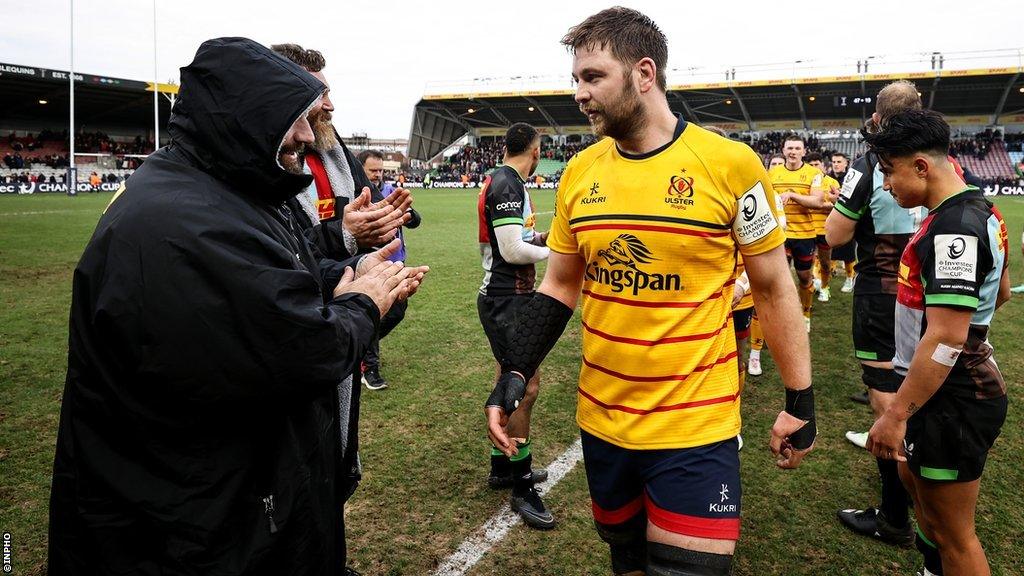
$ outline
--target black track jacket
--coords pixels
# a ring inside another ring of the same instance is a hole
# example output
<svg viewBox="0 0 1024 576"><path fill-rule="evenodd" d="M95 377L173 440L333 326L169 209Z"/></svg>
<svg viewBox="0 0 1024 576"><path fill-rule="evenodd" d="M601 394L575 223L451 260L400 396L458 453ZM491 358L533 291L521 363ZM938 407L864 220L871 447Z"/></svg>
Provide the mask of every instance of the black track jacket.
<svg viewBox="0 0 1024 576"><path fill-rule="evenodd" d="M191 65L182 69L180 94L168 124L173 143L149 157L104 213L74 273L67 378L63 398L51 494L49 574L254 575L340 574L344 569L343 496L347 488L340 467L336 387L363 356L379 321L379 310L365 294L331 299L331 286L322 286L317 264L283 202L310 183L310 176L288 174L276 163L279 147L289 127L315 103L325 87L304 70L249 39L225 38L204 42Z"/></svg>

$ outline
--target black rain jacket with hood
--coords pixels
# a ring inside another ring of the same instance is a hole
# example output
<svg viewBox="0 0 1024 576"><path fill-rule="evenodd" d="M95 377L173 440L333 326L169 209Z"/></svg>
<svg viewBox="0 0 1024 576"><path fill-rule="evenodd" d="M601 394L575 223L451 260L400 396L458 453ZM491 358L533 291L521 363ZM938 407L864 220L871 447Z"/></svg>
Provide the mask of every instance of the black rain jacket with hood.
<svg viewBox="0 0 1024 576"><path fill-rule="evenodd" d="M181 91L168 122L172 143L148 158L105 211L74 273L67 378L63 397L51 494L49 574L253 575L341 574L345 568L343 499L348 490L347 465L338 424L337 386L363 356L379 324L379 310L366 294L331 297L332 286L322 286L317 263L284 202L310 183L310 176L286 173L278 163L278 153L289 127L315 104L325 87L306 71L249 39L225 38L204 42L191 65L181 69Z"/></svg>

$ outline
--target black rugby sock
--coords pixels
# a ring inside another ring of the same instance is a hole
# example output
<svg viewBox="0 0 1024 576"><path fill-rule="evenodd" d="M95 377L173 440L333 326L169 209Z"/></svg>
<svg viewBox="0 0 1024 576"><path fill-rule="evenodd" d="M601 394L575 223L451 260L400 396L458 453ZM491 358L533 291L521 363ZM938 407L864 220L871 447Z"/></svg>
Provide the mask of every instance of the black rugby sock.
<svg viewBox="0 0 1024 576"><path fill-rule="evenodd" d="M943 575L941 558L938 550L934 543L926 537L920 527L917 527L916 547L922 554L924 561L924 567L932 574L939 576Z"/></svg>
<svg viewBox="0 0 1024 576"><path fill-rule="evenodd" d="M895 528L905 528L909 521L908 507L909 503L909 496L899 477L897 461L879 458L876 459L881 478L881 491L882 499L879 507L889 524Z"/></svg>
<svg viewBox="0 0 1024 576"><path fill-rule="evenodd" d="M518 445L519 449L516 455L509 458L513 480L513 494L522 494L529 491L533 487L532 474L532 455L530 447L530 442L528 439L526 443Z"/></svg>
<svg viewBox="0 0 1024 576"><path fill-rule="evenodd" d="M491 466L490 476L503 477L510 475L511 468L508 456L497 449L492 447L490 456Z"/></svg>

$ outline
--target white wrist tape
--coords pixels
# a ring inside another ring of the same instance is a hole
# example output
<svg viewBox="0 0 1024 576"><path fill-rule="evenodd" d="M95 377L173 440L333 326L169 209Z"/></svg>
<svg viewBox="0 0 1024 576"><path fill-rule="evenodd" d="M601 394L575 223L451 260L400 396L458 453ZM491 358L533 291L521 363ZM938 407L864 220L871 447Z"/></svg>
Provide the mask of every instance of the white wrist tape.
<svg viewBox="0 0 1024 576"><path fill-rule="evenodd" d="M962 350L953 348L940 343L936 347L931 357L931 359L940 364L950 367L954 366Z"/></svg>
<svg viewBox="0 0 1024 576"><path fill-rule="evenodd" d="M736 285L742 289L744 293L748 292L750 289L750 285L748 280L741 276L736 281Z"/></svg>

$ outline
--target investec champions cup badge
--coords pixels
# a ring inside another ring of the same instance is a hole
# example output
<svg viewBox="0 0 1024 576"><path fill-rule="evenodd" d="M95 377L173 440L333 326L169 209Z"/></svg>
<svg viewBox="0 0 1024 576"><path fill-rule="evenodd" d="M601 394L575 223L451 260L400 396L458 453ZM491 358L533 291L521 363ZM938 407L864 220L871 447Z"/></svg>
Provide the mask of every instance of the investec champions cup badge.
<svg viewBox="0 0 1024 576"><path fill-rule="evenodd" d="M965 236L954 234L937 234L934 239L935 259L935 276L937 280L956 280L974 282L976 274L978 247L977 248L978 238L971 236ZM941 281L940 286L945 285Z"/></svg>
<svg viewBox="0 0 1024 576"><path fill-rule="evenodd" d="M762 184L757 182L737 200L737 214L733 224L733 231L740 245L747 245L763 238L777 228L779 224L770 207L768 197Z"/></svg>

